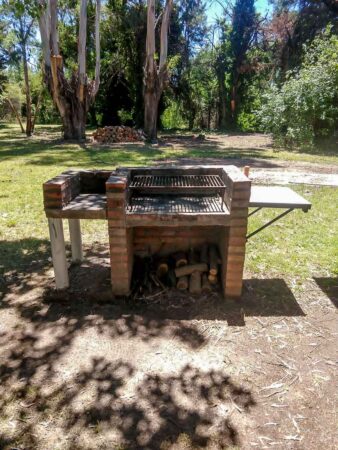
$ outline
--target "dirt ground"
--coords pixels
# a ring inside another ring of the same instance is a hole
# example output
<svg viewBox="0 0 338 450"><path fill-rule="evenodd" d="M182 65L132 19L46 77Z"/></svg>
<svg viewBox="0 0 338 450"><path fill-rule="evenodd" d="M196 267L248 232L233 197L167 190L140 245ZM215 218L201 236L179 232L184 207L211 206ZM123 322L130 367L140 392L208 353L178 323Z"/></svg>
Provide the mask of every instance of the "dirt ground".
<svg viewBox="0 0 338 450"><path fill-rule="evenodd" d="M243 300L235 303L222 300L217 292L197 298L174 291L134 303L112 298L110 293L108 248L98 243L91 252L87 249L85 263L80 267L74 266L70 269L72 290L58 295L54 289L53 274L49 266L33 265L29 272L7 274L0 305L0 449L7 449L213 449L336 449L338 444L337 427L337 306L337 281L330 279L309 279L301 289L294 286L289 287L283 279L251 279L247 272Z"/></svg>
<svg viewBox="0 0 338 450"><path fill-rule="evenodd" d="M304 173L309 177L320 174L331 176L338 175L338 166L335 164L323 164L320 162L321 158L321 152L317 151L318 157L316 162L312 162L296 160L283 160L279 155L279 149L274 147L272 139L270 135L259 133L232 133L228 134L208 134L201 140L195 135L162 135L158 146L164 146L177 150L181 149L192 150L193 157L179 157L180 164L206 164L206 155L197 156L198 152L194 151L198 146L198 151L202 153L209 150L215 154L220 153L220 157L207 157L207 164L233 164L240 167L247 165L253 168L255 172L264 172L268 173L270 169L274 171L283 173L291 170L296 174ZM336 150L338 145L338 141L333 141L326 147L326 151L331 155L336 154ZM269 150L277 157L269 158L264 154L264 150ZM174 159L162 160L169 164L175 164L177 161L176 155ZM227 159L224 154L230 155ZM328 180L337 179L328 177ZM308 180L304 180L303 183L308 183ZM313 153L309 149L309 155ZM295 156L298 152L294 150ZM321 151L325 154L324 150Z"/></svg>

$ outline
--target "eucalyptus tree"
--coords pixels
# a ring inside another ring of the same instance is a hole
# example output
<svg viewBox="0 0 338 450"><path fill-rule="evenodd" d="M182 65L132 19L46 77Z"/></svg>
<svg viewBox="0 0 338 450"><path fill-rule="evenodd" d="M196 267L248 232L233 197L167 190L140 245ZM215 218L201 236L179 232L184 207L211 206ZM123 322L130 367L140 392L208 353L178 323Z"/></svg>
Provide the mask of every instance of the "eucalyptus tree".
<svg viewBox="0 0 338 450"><path fill-rule="evenodd" d="M173 4L173 0L167 0L164 9L156 21L155 6L155 0L147 0L147 26L146 49L146 58L144 72L144 129L149 141L155 141L157 138L157 120L159 103L162 93L168 82L168 70L167 66L168 46L168 35L170 16ZM156 48L155 31L157 23L161 19L160 37L159 64L156 60Z"/></svg>
<svg viewBox="0 0 338 450"><path fill-rule="evenodd" d="M96 54L95 71L95 79L89 80L87 73L87 0L80 0L79 19L78 17L79 27L77 50L77 69L66 71L65 62L61 54L58 29L59 21L59 9L58 0L38 0L39 6L39 25L44 61L44 76L47 87L60 114L63 125L63 131L64 139L79 140L85 139L86 118L89 107L94 101L98 91L100 82L100 22L101 0L96 0L95 29L95 50Z"/></svg>

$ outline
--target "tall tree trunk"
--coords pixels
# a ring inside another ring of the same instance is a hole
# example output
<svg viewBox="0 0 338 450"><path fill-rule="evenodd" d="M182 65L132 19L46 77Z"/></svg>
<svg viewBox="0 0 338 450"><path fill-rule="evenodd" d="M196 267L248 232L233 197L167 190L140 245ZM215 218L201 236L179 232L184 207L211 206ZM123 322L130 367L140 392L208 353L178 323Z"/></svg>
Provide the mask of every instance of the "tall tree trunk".
<svg viewBox="0 0 338 450"><path fill-rule="evenodd" d="M43 91L40 91L37 101L36 105L35 110L34 116L32 120L32 133L34 133L35 126L36 124L36 120L38 116L42 99Z"/></svg>
<svg viewBox="0 0 338 450"><path fill-rule="evenodd" d="M238 107L238 89L240 80L238 71L236 69L233 75L233 76L230 94L231 95L230 106L231 115L231 119L230 121L233 126L235 126L237 121Z"/></svg>
<svg viewBox="0 0 338 450"><path fill-rule="evenodd" d="M157 122L158 108L159 100L156 93L153 89L146 88L144 94L144 104L145 108L144 117L144 130L146 134L149 141L151 142L156 141L157 137Z"/></svg>
<svg viewBox="0 0 338 450"><path fill-rule="evenodd" d="M29 83L28 75L28 71L27 66L25 69L25 63L24 66L24 73L25 85L26 105L26 134L27 136L31 136L33 130L32 129L32 110L31 99Z"/></svg>
<svg viewBox="0 0 338 450"><path fill-rule="evenodd" d="M163 14L162 19L160 38L160 60L158 68L155 59L155 0L148 0L147 23L146 56L144 82L144 129L147 136L148 140L153 141L157 140L157 121L159 100L168 81L167 62L168 38L168 32L171 9L172 9L172 0L167 0Z"/></svg>
<svg viewBox="0 0 338 450"><path fill-rule="evenodd" d="M7 101L12 111L16 117L21 129L21 132L24 133L25 133L25 129L24 128L19 114L17 110L14 105L10 99L11 98L7 98Z"/></svg>
<svg viewBox="0 0 338 450"><path fill-rule="evenodd" d="M222 70L222 72L218 74L218 81L219 103L219 107L218 126L221 130L226 128L226 92L224 82L224 73Z"/></svg>
<svg viewBox="0 0 338 450"><path fill-rule="evenodd" d="M29 78L28 67L27 50L26 48L27 34L24 30L21 20L20 21L20 34L21 46L23 62L24 80L25 86L26 108L26 135L31 137L32 131L32 109L31 98Z"/></svg>
<svg viewBox="0 0 338 450"><path fill-rule="evenodd" d="M95 69L95 78L92 82L88 80L86 72L86 49L87 27L87 0L81 0L80 7L79 33L78 44L78 71L72 75L69 80L65 77L62 58L59 53L58 31L57 28L58 21L57 17L58 5L57 0L39 0L44 10L39 19L39 25L45 64L45 79L48 89L52 96L53 100L59 111L63 125L63 135L66 140L85 140L86 119L88 110L90 105L94 100L98 91L100 80L100 22L101 0L96 0L95 33L96 64Z"/></svg>

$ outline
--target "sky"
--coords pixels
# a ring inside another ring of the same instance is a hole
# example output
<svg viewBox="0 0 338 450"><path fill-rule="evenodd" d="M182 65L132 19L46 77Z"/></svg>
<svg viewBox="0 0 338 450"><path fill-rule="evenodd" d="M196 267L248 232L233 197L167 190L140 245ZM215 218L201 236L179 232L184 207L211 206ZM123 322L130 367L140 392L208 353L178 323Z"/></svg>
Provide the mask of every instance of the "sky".
<svg viewBox="0 0 338 450"><path fill-rule="evenodd" d="M210 0L210 6L208 6L206 10L207 12L208 20L210 23L214 22L214 21L216 17L221 15L222 9L219 3L215 0ZM267 12L269 8L268 5L268 0L256 0L255 4L257 12L261 13L263 14Z"/></svg>

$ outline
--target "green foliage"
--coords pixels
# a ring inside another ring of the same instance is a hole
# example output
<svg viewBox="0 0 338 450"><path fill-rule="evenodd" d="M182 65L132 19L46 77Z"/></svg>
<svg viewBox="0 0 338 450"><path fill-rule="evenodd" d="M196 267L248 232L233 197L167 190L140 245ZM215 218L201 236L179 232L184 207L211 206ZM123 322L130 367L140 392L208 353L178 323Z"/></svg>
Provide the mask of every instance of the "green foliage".
<svg viewBox="0 0 338 450"><path fill-rule="evenodd" d="M187 127L187 123L182 116L181 108L178 102L173 99L169 98L165 101L167 105L161 117L161 123L164 129L181 129Z"/></svg>
<svg viewBox="0 0 338 450"><path fill-rule="evenodd" d="M123 109L122 109L118 111L118 116L120 120L123 125L129 123L127 122L132 122L132 113Z"/></svg>
<svg viewBox="0 0 338 450"><path fill-rule="evenodd" d="M327 31L321 37L317 37L312 44L304 47L304 56L302 65L298 71L289 72L286 81L279 87L273 83L263 96L263 103L258 113L263 129L272 133L276 139L281 140L292 145L312 144L316 137L329 135L333 131L338 119L338 37Z"/></svg>
<svg viewBox="0 0 338 450"><path fill-rule="evenodd" d="M258 129L257 119L256 115L253 113L248 113L244 111L243 111L238 114L237 121L238 126L241 131L246 132L254 132Z"/></svg>

